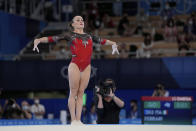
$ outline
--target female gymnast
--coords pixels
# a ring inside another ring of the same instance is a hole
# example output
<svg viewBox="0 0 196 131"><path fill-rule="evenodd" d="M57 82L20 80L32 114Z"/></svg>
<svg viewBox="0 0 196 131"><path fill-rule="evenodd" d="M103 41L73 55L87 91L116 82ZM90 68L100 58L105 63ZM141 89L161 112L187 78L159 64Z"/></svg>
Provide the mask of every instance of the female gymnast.
<svg viewBox="0 0 196 131"><path fill-rule="evenodd" d="M34 46L33 51L37 50L37 52L39 52L38 45L39 43L43 43L54 42L61 40L66 40L69 45L70 43L70 49L72 53L72 59L69 65L68 70L69 84L70 92L68 101L68 105L71 116L71 125L79 125L84 124L79 120L81 119L81 115L83 102L83 96L85 89L86 89L89 82L90 75L91 69L91 59L93 43L97 43L101 44L112 45L112 54L116 54L115 53L119 54L116 42L115 42L97 37L84 32L84 22L82 17L80 16L74 16L70 24L71 29L69 33L63 34L64 35L54 36L44 37L37 39L34 40Z"/></svg>

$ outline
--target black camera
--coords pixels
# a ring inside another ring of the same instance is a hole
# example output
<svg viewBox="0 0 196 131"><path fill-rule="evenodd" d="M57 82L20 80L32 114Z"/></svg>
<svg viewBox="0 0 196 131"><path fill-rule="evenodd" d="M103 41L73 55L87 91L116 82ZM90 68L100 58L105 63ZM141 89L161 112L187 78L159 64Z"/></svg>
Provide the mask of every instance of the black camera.
<svg viewBox="0 0 196 131"><path fill-rule="evenodd" d="M109 95L110 93L110 91L111 89L114 94L116 87L114 81L111 79L106 79L105 81L101 81L99 84L99 85L96 90L96 93L102 95L104 97Z"/></svg>
<svg viewBox="0 0 196 131"><path fill-rule="evenodd" d="M15 104L15 100L11 98L9 99L8 100L8 104L6 105L11 106L14 104Z"/></svg>

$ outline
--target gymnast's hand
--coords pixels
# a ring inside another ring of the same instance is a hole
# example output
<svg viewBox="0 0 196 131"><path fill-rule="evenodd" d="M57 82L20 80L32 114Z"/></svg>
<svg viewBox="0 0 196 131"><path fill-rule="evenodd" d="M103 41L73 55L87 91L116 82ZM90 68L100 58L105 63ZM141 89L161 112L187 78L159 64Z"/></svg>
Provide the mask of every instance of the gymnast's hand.
<svg viewBox="0 0 196 131"><path fill-rule="evenodd" d="M118 52L117 44L113 44L112 47L112 54L113 56L116 52L119 56L119 50Z"/></svg>
<svg viewBox="0 0 196 131"><path fill-rule="evenodd" d="M36 49L39 54L39 50L38 47L37 47L40 42L40 40L39 39L35 39L34 41L34 45L33 50L34 52Z"/></svg>

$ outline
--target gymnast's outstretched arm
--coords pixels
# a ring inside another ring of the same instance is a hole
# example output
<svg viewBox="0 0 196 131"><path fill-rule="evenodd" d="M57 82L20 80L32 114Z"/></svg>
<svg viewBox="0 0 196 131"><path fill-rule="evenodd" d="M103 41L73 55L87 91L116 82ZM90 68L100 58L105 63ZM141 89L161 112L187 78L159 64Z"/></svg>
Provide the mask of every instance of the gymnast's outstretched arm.
<svg viewBox="0 0 196 131"><path fill-rule="evenodd" d="M111 45L112 47L112 54L116 54L115 53L119 54L118 47L117 49L118 46L116 42L106 39L102 39L99 37L92 35L93 41L96 43L100 43L101 45L105 45L103 44L107 45Z"/></svg>
<svg viewBox="0 0 196 131"><path fill-rule="evenodd" d="M38 44L42 43L57 42L57 41L65 39L65 40L69 40L69 36L67 35L61 35L57 36L53 36L45 37L38 38L34 40L34 46L33 51L37 50L38 53L39 51L39 50L37 46L38 46Z"/></svg>

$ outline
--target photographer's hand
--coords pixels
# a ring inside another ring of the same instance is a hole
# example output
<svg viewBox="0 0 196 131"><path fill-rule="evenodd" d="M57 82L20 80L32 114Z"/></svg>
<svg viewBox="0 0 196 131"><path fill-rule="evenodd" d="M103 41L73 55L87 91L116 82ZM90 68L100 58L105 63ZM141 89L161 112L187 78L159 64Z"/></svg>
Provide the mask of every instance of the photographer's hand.
<svg viewBox="0 0 196 131"><path fill-rule="evenodd" d="M98 98L98 103L97 108L99 109L103 109L103 103L101 94L98 93L100 89L101 88L95 87L96 89L96 94Z"/></svg>
<svg viewBox="0 0 196 131"><path fill-rule="evenodd" d="M114 98L115 96L115 95L110 87L110 94L107 96Z"/></svg>
<svg viewBox="0 0 196 131"><path fill-rule="evenodd" d="M124 101L123 101L119 98L116 96L115 95L112 91L112 89L110 89L110 94L108 96L112 97L113 101L121 108L124 107Z"/></svg>
<svg viewBox="0 0 196 131"><path fill-rule="evenodd" d="M96 85L95 87L96 91L96 96L97 94L98 98L102 98L101 94L99 93L100 91L100 87L99 89Z"/></svg>

